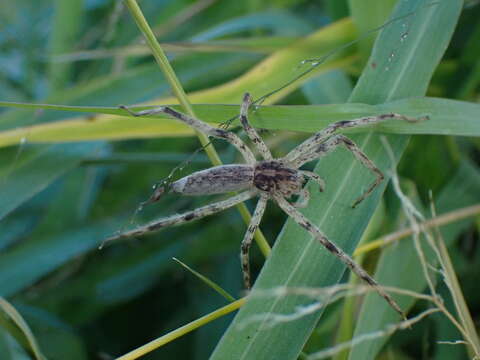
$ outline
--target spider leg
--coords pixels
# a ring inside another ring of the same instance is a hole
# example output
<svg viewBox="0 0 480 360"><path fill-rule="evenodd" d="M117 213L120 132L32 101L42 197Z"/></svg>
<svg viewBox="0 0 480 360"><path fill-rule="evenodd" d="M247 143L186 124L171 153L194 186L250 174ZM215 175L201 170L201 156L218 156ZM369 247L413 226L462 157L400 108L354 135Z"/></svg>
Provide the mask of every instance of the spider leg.
<svg viewBox="0 0 480 360"><path fill-rule="evenodd" d="M247 290L251 288L250 266L249 259L249 252L252 242L254 234L257 229L265 211L268 199L268 195L261 194L255 210L247 230L241 244L241 261L244 284Z"/></svg>
<svg viewBox="0 0 480 360"><path fill-rule="evenodd" d="M322 233L318 227L313 224L301 213L298 210L282 197L277 195L274 198L283 211L302 227L315 237L328 251L337 257L352 271L360 278L368 284L381 296L388 302L390 306L404 318L405 318L402 310L393 298L387 293L383 289L372 277L345 252L332 242Z"/></svg>
<svg viewBox="0 0 480 360"><path fill-rule="evenodd" d="M367 168L375 174L376 179L362 195L353 202L352 207L354 208L368 196L369 196L376 186L378 186L384 178L383 174L358 146L351 140L343 135L339 134L333 136L329 139L318 146L312 151L297 158L294 163L294 166L299 167L305 163L324 156L340 145L344 145L355 157L358 160Z"/></svg>
<svg viewBox="0 0 480 360"><path fill-rule="evenodd" d="M316 182L319 186L320 190L320 192L323 192L325 189L325 182L319 175L314 172L305 170L299 170L300 173L305 176Z"/></svg>
<svg viewBox="0 0 480 360"><path fill-rule="evenodd" d="M179 112L168 106L163 106L138 112L133 112L124 106L120 106L120 108L124 109L131 115L136 117L160 114L165 114L184 123L201 132L209 136L224 139L237 148L248 164L254 164L256 161L254 154L252 152L245 144L235 133L219 128L213 127L202 121Z"/></svg>
<svg viewBox="0 0 480 360"><path fill-rule="evenodd" d="M245 93L241 107L240 114L240 120L243 127L248 136L255 146L261 155L265 160L270 160L273 158L271 153L261 137L259 135L257 131L249 124L247 116L249 107L252 101L251 95L249 93Z"/></svg>
<svg viewBox="0 0 480 360"><path fill-rule="evenodd" d="M428 116L413 118L394 113L391 113L374 116L369 116L346 121L339 121L331 124L322 130L316 133L288 153L284 159L288 162L295 162L296 159L304 154L309 152L318 146L329 137L335 133L338 129L342 129L369 125L392 119L403 120L409 122L416 122L428 119Z"/></svg>
<svg viewBox="0 0 480 360"><path fill-rule="evenodd" d="M299 198L297 202L293 204L294 207L299 208L304 208L307 206L310 199L310 193L307 188L302 188L304 189L301 189L299 194Z"/></svg>
<svg viewBox="0 0 480 360"><path fill-rule="evenodd" d="M252 191L246 191L235 196L229 198L225 200L210 204L182 214L177 214L154 221L142 226L129 231L114 235L104 240L104 243L115 240L140 236L159 231L165 227L179 225L190 221L199 219L213 214L232 207L257 195L257 190Z"/></svg>

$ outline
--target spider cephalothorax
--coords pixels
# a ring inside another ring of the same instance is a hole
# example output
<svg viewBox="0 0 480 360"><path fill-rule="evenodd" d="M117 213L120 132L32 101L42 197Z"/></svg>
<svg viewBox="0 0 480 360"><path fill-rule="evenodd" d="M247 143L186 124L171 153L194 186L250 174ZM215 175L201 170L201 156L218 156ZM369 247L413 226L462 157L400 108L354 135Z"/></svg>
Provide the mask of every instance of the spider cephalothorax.
<svg viewBox="0 0 480 360"><path fill-rule="evenodd" d="M384 178L383 174L369 159L355 143L343 135L334 133L339 129L367 125L390 119L397 119L413 122L421 120L393 113L336 122L313 135L295 148L282 158L274 159L266 145L255 130L248 122L247 115L251 100L250 94L245 94L240 113L240 121L246 133L264 159L258 162L253 153L235 133L213 127L197 119L188 116L168 107L161 107L136 113L122 107L133 116L144 116L162 113L181 121L206 135L223 139L237 148L245 160L246 164L223 165L196 172L172 183L168 190L183 195L195 195L216 194L239 191L238 195L185 213L169 216L132 230L113 236L107 240L139 236L170 226L180 224L207 216L234 206L256 196L260 197L241 246L241 257L245 286L250 288L250 276L248 254L253 237L263 215L268 200L272 200L278 204L282 210L315 238L325 249L338 258L358 276L372 287L398 312L403 315L401 310L397 304L360 265L356 264L353 259L333 242L328 239L317 226L309 221L296 207L307 205L309 198L309 192L303 185L306 177L316 182L322 192L325 185L323 179L314 172L299 169L303 164L323 157L339 146L343 146L348 150L367 168L375 175L376 179L359 198L354 201L352 207L356 206L367 197ZM165 187L158 187L149 201L157 201L165 191ZM287 201L293 195L300 195L298 204L293 205Z"/></svg>
<svg viewBox="0 0 480 360"><path fill-rule="evenodd" d="M269 193L277 192L287 198L295 194L300 194L302 188L305 180L303 175L298 170L288 167L281 162L276 160L270 160L266 161L257 162L254 172L253 185L262 191Z"/></svg>

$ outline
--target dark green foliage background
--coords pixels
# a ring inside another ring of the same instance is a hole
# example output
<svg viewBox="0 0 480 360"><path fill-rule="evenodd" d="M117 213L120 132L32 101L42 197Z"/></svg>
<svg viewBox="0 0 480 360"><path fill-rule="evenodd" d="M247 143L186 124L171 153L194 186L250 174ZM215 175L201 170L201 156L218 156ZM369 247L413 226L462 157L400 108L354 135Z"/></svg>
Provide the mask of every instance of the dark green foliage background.
<svg viewBox="0 0 480 360"><path fill-rule="evenodd" d="M169 174L173 168L186 159L199 147L197 139L188 137L137 140L47 144L30 144L27 131L22 145L0 148L0 295L12 303L28 323L47 359L101 359L118 356L226 304L225 300L170 259L175 256L211 279L238 298L242 295L238 246L246 227L235 210L138 240L133 240L98 249L104 236L154 218L186 210L210 202L209 198L178 198L171 195L135 214L136 207L150 195L152 185ZM0 100L5 101L97 106L131 104L169 95L169 87L149 55L105 58L74 61L58 61L60 55L86 50L108 50L137 43L142 38L129 13L115 1L101 0L42 1L25 0L0 4ZM220 40L233 47L240 38L253 49L169 52L172 64L187 92L206 89L236 78L276 50L316 30L349 15L357 1L229 1L218 1L187 21L166 29L158 39L162 43ZM419 135L412 138L397 169L408 194L414 197L419 207L428 208L428 191L433 191L443 212L477 203L480 199L479 139L466 137ZM478 103L480 76L480 6L471 1L465 5L451 42L428 88L427 95ZM380 356L398 359L464 359L467 355L463 346L438 345L438 340L456 340L462 338L444 317L435 315L410 331L390 337ZM284 104L345 103L359 77L372 44L364 41L354 44L355 64L313 78L280 102ZM445 236L473 318L478 320L479 300L477 280L480 275L478 218L450 225ZM208 359L233 318L230 314L150 354L144 359ZM32 359L22 334L4 315L0 317L0 360ZM333 345L342 313L341 303L328 308L303 351L312 352ZM0 130L58 120L77 113L12 109L0 114ZM165 1L146 0L139 2L152 27L165 23L194 3L186 0ZM367 239L396 230L403 220L393 189L387 187L381 212ZM286 217L272 205L260 226L267 239L274 241ZM175 178L209 166L206 156L199 152ZM277 142L273 153L281 156L305 137L294 135ZM214 142L225 163L238 161L238 155L222 142ZM264 260L256 247L252 255L256 274ZM438 289L449 305L452 301L440 280ZM364 263L373 273L378 253ZM267 134L273 141L284 134L280 131ZM416 304L412 312L420 312L426 304ZM375 2L370 5L374 16Z"/></svg>

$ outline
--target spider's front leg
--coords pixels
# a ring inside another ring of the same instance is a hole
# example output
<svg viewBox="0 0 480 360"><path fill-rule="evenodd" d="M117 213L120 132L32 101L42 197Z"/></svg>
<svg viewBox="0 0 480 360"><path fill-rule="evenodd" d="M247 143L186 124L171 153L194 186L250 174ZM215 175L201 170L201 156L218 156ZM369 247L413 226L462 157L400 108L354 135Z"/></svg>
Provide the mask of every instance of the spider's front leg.
<svg viewBox="0 0 480 360"><path fill-rule="evenodd" d="M307 207L310 199L310 193L307 188L304 188L300 190L298 195L299 197L296 203L293 204L294 207L299 208L303 208Z"/></svg>
<svg viewBox="0 0 480 360"><path fill-rule="evenodd" d="M325 189L325 182L319 175L314 172L305 170L299 170L300 173L306 177L311 179L312 181L316 182L319 186L320 193L321 191L322 193Z"/></svg>
<svg viewBox="0 0 480 360"><path fill-rule="evenodd" d="M316 147L311 151L297 157L294 166L300 166L305 163L322 157L328 154L340 145L344 145L355 157L358 160L376 176L376 179L360 197L356 199L352 205L353 209L355 207L371 194L375 187L379 185L383 181L384 177L383 173L381 171L353 141L343 135L335 135L330 138Z"/></svg>
<svg viewBox="0 0 480 360"><path fill-rule="evenodd" d="M336 132L342 129L366 126L389 120L401 120L413 123L429 119L429 116L414 118L395 113L388 113L375 116L369 116L356 119L336 122L331 124L322 130L316 133L295 148L283 158L284 160L293 164L299 164L299 158L312 151Z"/></svg>
<svg viewBox="0 0 480 360"><path fill-rule="evenodd" d="M138 112L133 112L125 106L120 106L120 108L125 110L131 115L136 117L160 114L165 114L190 126L198 131L210 136L223 139L227 141L238 149L248 164L254 164L256 161L254 154L235 133L222 129L213 127L204 122L177 111L171 107L163 106Z"/></svg>

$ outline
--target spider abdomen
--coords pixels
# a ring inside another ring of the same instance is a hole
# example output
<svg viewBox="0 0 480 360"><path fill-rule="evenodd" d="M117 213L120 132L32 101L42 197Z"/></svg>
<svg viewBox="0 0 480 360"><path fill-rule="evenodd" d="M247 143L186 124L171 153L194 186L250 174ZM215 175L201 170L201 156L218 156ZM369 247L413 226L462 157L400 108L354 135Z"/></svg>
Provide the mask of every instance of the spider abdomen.
<svg viewBox="0 0 480 360"><path fill-rule="evenodd" d="M213 167L208 169L195 172L183 178L172 183L171 188L172 192L180 193L184 195L192 195L219 194L244 190L252 187L254 173L254 169L252 165L233 164L231 165L224 165Z"/></svg>
<svg viewBox="0 0 480 360"><path fill-rule="evenodd" d="M298 194L303 186L304 179L302 175L295 169L287 167L282 163L278 161L273 160L271 161L263 161L258 163L255 168L253 183L259 189L266 192L280 192L283 196L288 197L294 194Z"/></svg>

